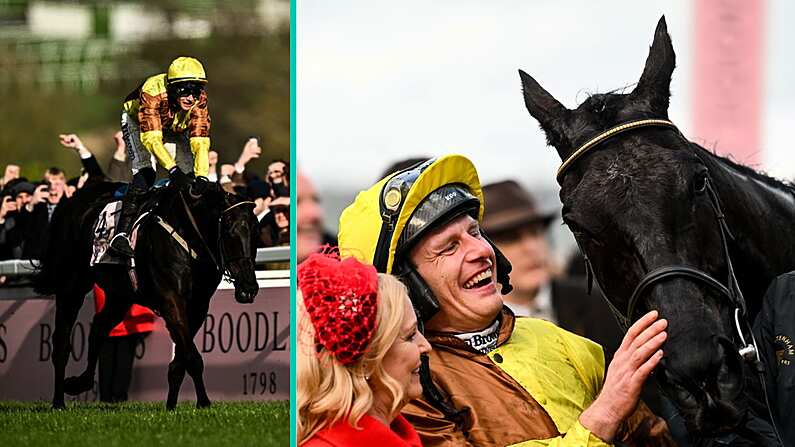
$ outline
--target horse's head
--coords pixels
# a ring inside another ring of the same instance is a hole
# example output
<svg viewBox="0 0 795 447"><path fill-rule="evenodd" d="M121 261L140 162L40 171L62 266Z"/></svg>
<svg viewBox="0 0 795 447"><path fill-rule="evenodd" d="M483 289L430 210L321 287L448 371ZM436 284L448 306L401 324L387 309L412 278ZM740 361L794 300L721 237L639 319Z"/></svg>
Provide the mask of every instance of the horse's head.
<svg viewBox="0 0 795 447"><path fill-rule="evenodd" d="M258 223L253 211L254 203L243 199L239 196L219 190L219 242L220 262L223 269L230 275L235 288L235 299L241 303L252 303L258 291L258 284L255 276L256 236L258 232Z"/></svg>
<svg viewBox="0 0 795 447"><path fill-rule="evenodd" d="M593 264L597 280L614 306L625 314L635 288L649 272L664 266L680 265L693 267L726 284L728 263L721 242L721 230L710 197L707 164L673 127L651 126L636 129L599 143L598 150L589 150L559 176L564 220ZM658 381L680 410L692 432L702 434L725 431L739 423L744 407L742 361L734 344L737 334L732 322L735 308L729 299L702 281L679 276L652 283L638 298L633 315L625 315L634 321L646 311L655 309L669 322L664 361L656 374ZM620 124L643 119L667 119L671 77L675 63L675 56L663 17L658 25L643 73L633 92L592 95L575 110L566 109L531 77L520 71L526 105L531 115L539 121L549 141L564 161L595 136Z"/></svg>

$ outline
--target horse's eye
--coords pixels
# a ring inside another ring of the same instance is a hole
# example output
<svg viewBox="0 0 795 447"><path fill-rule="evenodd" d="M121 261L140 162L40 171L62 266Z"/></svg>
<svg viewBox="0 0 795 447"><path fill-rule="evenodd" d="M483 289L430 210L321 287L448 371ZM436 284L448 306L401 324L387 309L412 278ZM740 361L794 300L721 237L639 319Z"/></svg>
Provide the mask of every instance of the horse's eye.
<svg viewBox="0 0 795 447"><path fill-rule="evenodd" d="M707 184L708 178L707 173L703 172L696 175L693 185L693 189L696 194L701 194L705 192Z"/></svg>

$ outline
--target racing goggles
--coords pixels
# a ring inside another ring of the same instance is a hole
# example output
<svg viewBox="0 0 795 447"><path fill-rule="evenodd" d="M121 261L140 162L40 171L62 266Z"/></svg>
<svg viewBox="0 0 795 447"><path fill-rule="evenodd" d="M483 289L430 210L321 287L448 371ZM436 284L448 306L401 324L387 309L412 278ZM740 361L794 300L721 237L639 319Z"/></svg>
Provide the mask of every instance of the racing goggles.
<svg viewBox="0 0 795 447"><path fill-rule="evenodd" d="M190 82L184 82L176 85L173 90L177 98L182 97L192 96L196 99L198 99L204 90L204 86L202 84Z"/></svg>

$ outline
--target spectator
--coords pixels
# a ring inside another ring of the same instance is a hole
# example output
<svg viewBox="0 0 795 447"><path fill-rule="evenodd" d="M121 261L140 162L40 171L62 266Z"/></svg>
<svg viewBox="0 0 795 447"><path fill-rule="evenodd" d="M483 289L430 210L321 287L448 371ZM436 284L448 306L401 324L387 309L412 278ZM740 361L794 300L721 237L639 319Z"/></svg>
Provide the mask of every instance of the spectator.
<svg viewBox="0 0 795 447"><path fill-rule="evenodd" d="M607 307L597 293L588 296L583 278L568 280L560 275L552 259L546 236L549 227L554 218L552 213L539 211L534 196L516 182L510 180L484 185L483 190L486 207L482 228L512 264L511 278L514 290L503 298L504 303L518 316L528 316L545 319L565 329L597 342L604 348L607 362L611 360L621 341L622 335Z"/></svg>
<svg viewBox="0 0 795 447"><path fill-rule="evenodd" d="M115 146L115 150L108 167L108 177L111 181L127 183L132 182L132 175L131 166L127 158L127 152L126 145L123 138L123 134L121 131L117 131L113 136Z"/></svg>
<svg viewBox="0 0 795 447"><path fill-rule="evenodd" d="M297 355L297 443L303 447L320 447L347 446L418 447L422 445L416 432L400 413L406 402L421 395L422 387L416 371L419 367L421 355L430 352L430 346L418 329L416 317L404 285L391 275L378 275L373 267L351 259L341 262L322 254L314 254L298 267L298 321L299 347Z"/></svg>
<svg viewBox="0 0 795 447"><path fill-rule="evenodd" d="M0 196L0 236L0 260L15 259L21 257L22 251L22 241L20 227L18 219L19 209L17 202L7 187Z"/></svg>
<svg viewBox="0 0 795 447"><path fill-rule="evenodd" d="M272 190L272 194L274 198L279 197L290 197L289 186L289 164L282 160L275 160L269 164L267 173L266 180L270 185Z"/></svg>
<svg viewBox="0 0 795 447"><path fill-rule="evenodd" d="M82 187L89 178L93 181L105 181L109 180L99 165L96 159L89 149L85 147L80 138L75 134L63 134L59 136L60 143L66 148L74 150L79 155L82 166L82 173L80 177L81 180L75 185L78 189ZM120 148L117 139L117 145L116 152L109 166L109 170L117 170L116 165L120 163L116 158L120 149L124 150L124 144L122 140Z"/></svg>
<svg viewBox="0 0 795 447"><path fill-rule="evenodd" d="M18 210L22 210L32 200L32 195L35 191L35 187L32 183L28 182L24 178L20 178L19 181L11 186L10 191L11 195L15 198Z"/></svg>
<svg viewBox="0 0 795 447"><path fill-rule="evenodd" d="M289 218L289 209L290 201L289 197L277 197L270 202L270 212L265 215L260 223L260 236L264 247L290 245Z"/></svg>
<svg viewBox="0 0 795 447"><path fill-rule="evenodd" d="M554 323L558 322L557 311L553 303L551 285L555 270L546 238L546 232L554 217L553 213L540 213L533 196L514 181L504 181L483 186L485 202L488 206L483 222L483 228L513 265L512 276L514 291L503 298L505 304L518 316L531 316L544 319Z"/></svg>
<svg viewBox="0 0 795 447"><path fill-rule="evenodd" d="M20 175L20 168L18 165L10 164L7 165L5 170L4 175L0 181L0 189L2 189L11 181L19 177Z"/></svg>
<svg viewBox="0 0 795 447"><path fill-rule="evenodd" d="M66 181L65 172L59 168L55 167L50 167L45 173L45 181L49 184L48 193L49 191L48 204L49 214L51 215L53 210L64 196L68 197L66 189Z"/></svg>
<svg viewBox="0 0 795 447"><path fill-rule="evenodd" d="M219 154L215 151L210 150L208 154L209 171L208 172L208 180L212 182L217 182L219 179L217 171L218 155Z"/></svg>
<svg viewBox="0 0 795 447"><path fill-rule="evenodd" d="M299 170L296 177L297 184L296 191L297 208L296 212L297 216L296 229L296 243L297 263L301 262L305 259L312 253L317 252L325 241L335 246L337 242L328 237L324 237L323 224L323 218L319 198L314 188L314 186L306 175Z"/></svg>
<svg viewBox="0 0 795 447"><path fill-rule="evenodd" d="M255 180L250 182L245 193L255 204L254 212L257 217L258 221L262 221L263 217L270 211L269 207L272 200L271 196L270 187L267 183L261 180Z"/></svg>
<svg viewBox="0 0 795 447"><path fill-rule="evenodd" d="M246 165L252 160L258 158L261 154L262 150L258 143L258 139L253 137L248 139L242 150L237 162L233 165L234 169L230 177L235 186L244 186L255 177L245 172Z"/></svg>

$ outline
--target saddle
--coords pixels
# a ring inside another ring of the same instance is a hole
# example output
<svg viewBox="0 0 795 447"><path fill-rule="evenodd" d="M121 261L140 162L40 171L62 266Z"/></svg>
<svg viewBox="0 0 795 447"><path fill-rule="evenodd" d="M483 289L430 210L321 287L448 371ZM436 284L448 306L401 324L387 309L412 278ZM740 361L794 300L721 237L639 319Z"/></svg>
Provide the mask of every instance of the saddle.
<svg viewBox="0 0 795 447"><path fill-rule="evenodd" d="M109 249L109 242L115 236L117 224L121 213L122 203L121 199L107 203L100 213L94 225L93 233L94 235L90 265L92 267L98 264L107 264L126 265L131 268L135 268L135 263L134 258L128 258L120 255ZM142 207L142 211L136 219L130 235L130 242L133 249L135 248L139 228L141 224L150 214L151 207Z"/></svg>
<svg viewBox="0 0 795 447"><path fill-rule="evenodd" d="M134 258L128 258L120 255L109 249L109 243L116 233L116 227L121 213L122 201L118 200L107 203L98 216L93 228L94 236L90 266L101 264L126 265L134 272L135 262ZM149 193L140 208L139 213L135 220L129 237L131 246L134 250L136 245L140 229L147 220L153 219L192 257L196 259L198 255L188 244L186 240L168 223L155 213L160 197L159 191L161 187L155 186ZM123 191L117 191L114 197L123 197Z"/></svg>

